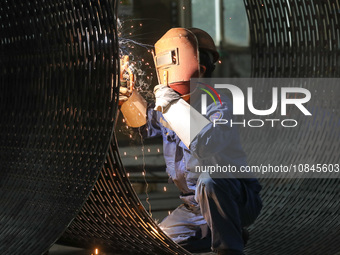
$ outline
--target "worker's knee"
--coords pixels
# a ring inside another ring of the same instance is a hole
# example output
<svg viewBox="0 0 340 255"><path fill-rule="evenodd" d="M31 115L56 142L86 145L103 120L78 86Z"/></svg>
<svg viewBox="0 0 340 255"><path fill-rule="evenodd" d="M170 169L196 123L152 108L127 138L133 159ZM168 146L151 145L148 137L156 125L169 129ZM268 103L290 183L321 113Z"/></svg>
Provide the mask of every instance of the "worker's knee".
<svg viewBox="0 0 340 255"><path fill-rule="evenodd" d="M209 176L204 176L203 178L199 178L198 187L197 191L200 196L204 194L209 197L211 197L214 193L215 195L216 184L214 180Z"/></svg>
<svg viewBox="0 0 340 255"><path fill-rule="evenodd" d="M199 196L215 197L216 196L223 196L226 201L228 198L233 199L240 196L240 191L241 187L239 181L236 179L214 179L209 176L204 176L199 178L196 193Z"/></svg>

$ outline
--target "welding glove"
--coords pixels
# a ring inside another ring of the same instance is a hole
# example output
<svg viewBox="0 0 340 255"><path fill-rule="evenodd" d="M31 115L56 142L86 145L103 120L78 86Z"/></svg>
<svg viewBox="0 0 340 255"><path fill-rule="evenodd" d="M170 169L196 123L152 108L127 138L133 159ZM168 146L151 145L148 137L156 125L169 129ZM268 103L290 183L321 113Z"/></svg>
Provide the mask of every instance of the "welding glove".
<svg viewBox="0 0 340 255"><path fill-rule="evenodd" d="M154 109L163 113L165 113L170 106L172 102L173 102L180 99L181 98L179 94L174 91L174 90L167 86L162 84L155 86L154 91L155 99L156 97L155 107Z"/></svg>
<svg viewBox="0 0 340 255"><path fill-rule="evenodd" d="M170 126L181 140L187 148L190 148L190 144L196 136L204 127L211 122L207 119L196 110L192 107L184 100L172 89L164 85L159 85L155 87L154 91L156 99L156 103L155 110L162 112L163 116Z"/></svg>
<svg viewBox="0 0 340 255"><path fill-rule="evenodd" d="M127 125L134 128L140 127L146 124L147 120L146 116L147 110L147 103L143 97L138 93L138 91L131 89L130 91L128 88L124 87L120 87L119 96L119 101L120 109L125 119Z"/></svg>
<svg viewBox="0 0 340 255"><path fill-rule="evenodd" d="M121 86L119 90L119 105L121 105L128 100L131 95L131 91L128 88L124 87Z"/></svg>

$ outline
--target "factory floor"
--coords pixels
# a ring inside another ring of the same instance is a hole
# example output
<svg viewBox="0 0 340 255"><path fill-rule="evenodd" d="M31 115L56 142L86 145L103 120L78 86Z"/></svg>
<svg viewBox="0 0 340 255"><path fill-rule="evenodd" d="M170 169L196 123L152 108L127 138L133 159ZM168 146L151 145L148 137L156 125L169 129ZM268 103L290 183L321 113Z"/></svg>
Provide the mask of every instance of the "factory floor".
<svg viewBox="0 0 340 255"><path fill-rule="evenodd" d="M95 251L91 251L84 249L77 248L59 245L54 245L50 250L48 255L95 255ZM215 253L209 252L211 253L195 253L195 255L216 255L216 253ZM119 255L121 254L105 253L98 253L101 255Z"/></svg>

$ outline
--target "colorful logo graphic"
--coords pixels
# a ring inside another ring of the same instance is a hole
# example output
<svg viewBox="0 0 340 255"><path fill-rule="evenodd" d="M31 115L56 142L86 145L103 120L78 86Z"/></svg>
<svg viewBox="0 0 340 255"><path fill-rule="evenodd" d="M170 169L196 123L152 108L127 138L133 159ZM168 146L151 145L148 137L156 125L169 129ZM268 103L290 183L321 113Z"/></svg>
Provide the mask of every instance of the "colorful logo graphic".
<svg viewBox="0 0 340 255"><path fill-rule="evenodd" d="M212 91L217 97L221 105L222 105L222 102L220 96L215 89L211 86L207 84L201 82L197 82L197 83L206 87ZM217 103L214 96L213 95L210 91L204 88L200 87L197 87L200 89L205 92L211 97L215 104L216 106L217 104Z"/></svg>
<svg viewBox="0 0 340 255"><path fill-rule="evenodd" d="M201 81L195 81L195 89L199 89L205 93L200 93L200 100L201 114L206 116L213 124L213 126L227 124L231 126L236 125L246 126L256 128L264 126L268 122L273 128L276 122L280 123L282 127L289 128L298 126L298 119L287 119L273 118L269 115L279 114L283 117L287 116L287 109L295 107L295 111L299 110L304 116L312 116L311 112L306 108L306 104L311 100L311 93L308 89L301 87L293 87L286 81L278 87L273 86L273 81L269 80L264 87L267 94L260 107L254 105L255 100L252 86L247 86L249 83L248 79L242 82L241 87L231 84L235 81L230 82L217 80L214 85L207 85L214 83L210 80L204 83ZM246 116L254 116L260 116L255 119L246 119ZM224 119L223 115L230 117L231 111L233 117L229 119ZM293 83L296 84L303 84L304 81ZM255 80L253 83L257 84L260 82ZM212 100L208 101L208 94ZM261 89L261 93L263 89L256 87L256 89ZM222 105L222 99L225 100Z"/></svg>

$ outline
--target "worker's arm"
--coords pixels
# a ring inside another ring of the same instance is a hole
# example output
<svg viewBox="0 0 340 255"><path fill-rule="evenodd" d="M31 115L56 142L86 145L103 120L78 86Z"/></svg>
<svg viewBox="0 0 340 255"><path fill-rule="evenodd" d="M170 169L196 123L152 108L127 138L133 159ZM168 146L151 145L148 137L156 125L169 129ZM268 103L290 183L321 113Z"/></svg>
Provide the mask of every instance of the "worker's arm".
<svg viewBox="0 0 340 255"><path fill-rule="evenodd" d="M147 105L144 99L140 96L138 92L134 91L130 93L123 88L124 94L120 92L119 101L119 105L122 105L120 109L128 126L138 129L143 138L149 138L163 135L159 124L159 121L161 114L160 112L154 110L154 105ZM130 99L131 93L138 93L138 96L135 95L136 98ZM140 105L139 110L135 105ZM136 102L137 100L138 98L139 102Z"/></svg>
<svg viewBox="0 0 340 255"><path fill-rule="evenodd" d="M135 89L135 78L133 64L130 65L129 56L125 55L120 60L120 80L119 101L120 109L125 119L128 126L136 128L142 126L146 124L146 117L147 103L141 95Z"/></svg>
<svg viewBox="0 0 340 255"><path fill-rule="evenodd" d="M191 142L196 135L210 122L199 113L193 108L185 101L181 98L179 94L169 87L164 85L159 85L155 87L154 91L156 102L155 110L162 112L164 117L167 122L171 127L187 148L189 148Z"/></svg>
<svg viewBox="0 0 340 255"><path fill-rule="evenodd" d="M162 86L155 90L156 101L156 105L155 109L162 112L165 119L186 146L186 147L190 149L197 158L207 158L212 156L228 147L233 140L233 135L237 135L237 130L230 127L230 123L222 125L213 125L213 118L226 119L230 120L232 116L231 102L229 106L227 101L217 105L212 104L207 108L208 112L207 118L205 117L177 95L170 87Z"/></svg>
<svg viewBox="0 0 340 255"><path fill-rule="evenodd" d="M147 103L141 95L135 90L133 90L127 100L122 103L120 109L125 119L128 126L135 128L140 127L146 124L147 120L146 116L147 112Z"/></svg>
<svg viewBox="0 0 340 255"><path fill-rule="evenodd" d="M212 157L218 154L222 151L227 152L227 148L234 147L230 145L234 145L239 146L240 144L238 130L237 126L231 127L230 120L233 119L232 110L232 104L230 101L222 100L222 104L212 104L207 107L207 114L206 116L209 120L209 124L202 128L192 140L190 145L190 149L196 157L202 159Z"/></svg>
<svg viewBox="0 0 340 255"><path fill-rule="evenodd" d="M157 137L162 135L162 131L159 122L161 114L160 112L154 110L154 105L149 105L147 111L147 119L146 124L142 126L139 128L140 132L144 138L148 138Z"/></svg>

